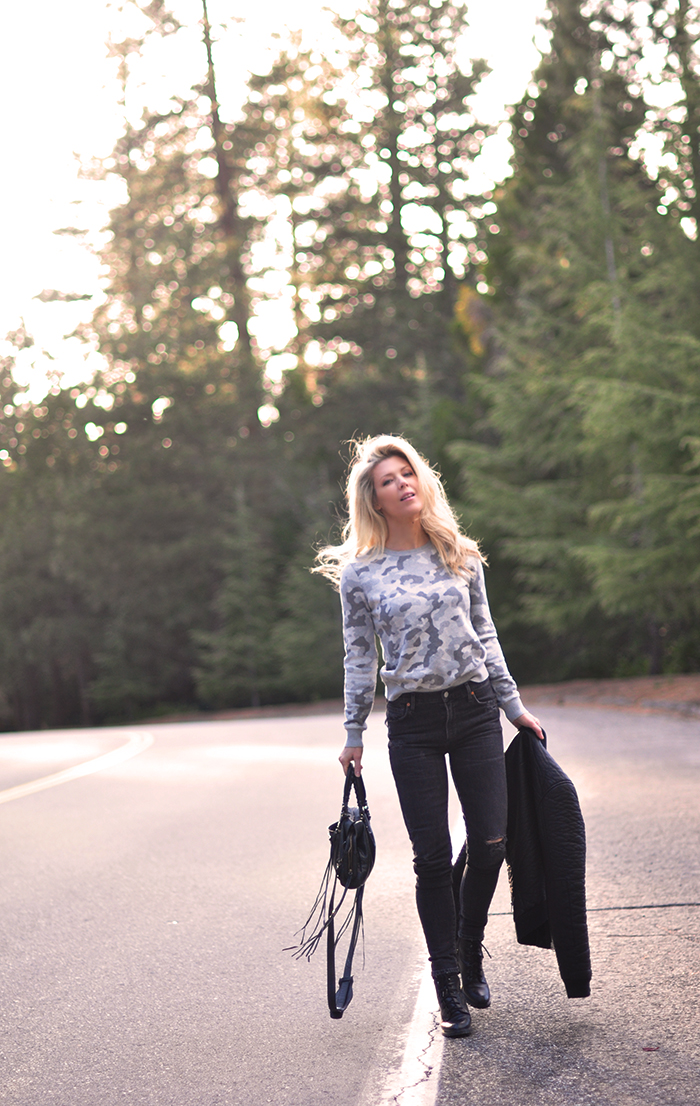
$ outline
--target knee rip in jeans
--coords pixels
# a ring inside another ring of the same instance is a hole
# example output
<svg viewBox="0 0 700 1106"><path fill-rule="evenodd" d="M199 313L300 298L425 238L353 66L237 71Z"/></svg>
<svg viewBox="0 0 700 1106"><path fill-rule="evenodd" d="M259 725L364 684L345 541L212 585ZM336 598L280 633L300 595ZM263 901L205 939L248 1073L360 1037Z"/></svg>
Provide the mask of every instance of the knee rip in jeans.
<svg viewBox="0 0 700 1106"><path fill-rule="evenodd" d="M474 844L469 854L470 864L472 868L483 869L489 869L500 865L505 858L506 846L506 842L504 837L493 839L487 839L482 843L480 849Z"/></svg>

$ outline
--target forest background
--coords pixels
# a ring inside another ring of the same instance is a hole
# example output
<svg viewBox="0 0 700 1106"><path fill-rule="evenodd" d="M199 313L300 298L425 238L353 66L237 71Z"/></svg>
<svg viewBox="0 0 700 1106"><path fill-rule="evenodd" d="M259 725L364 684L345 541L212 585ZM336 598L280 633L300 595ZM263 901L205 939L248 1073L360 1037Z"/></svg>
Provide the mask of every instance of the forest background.
<svg viewBox="0 0 700 1106"><path fill-rule="evenodd" d="M455 47L469 13L449 0L365 0L353 18L337 18L334 50L308 50L301 38L282 44L270 72L251 75L245 104L233 119L219 105L212 29L202 0L202 71L200 84L125 128L111 157L84 167L94 177L120 178L124 199L113 209L102 254L105 296L78 335L104 365L91 381L66 389L56 377L40 402L19 391L12 370L33 337L18 328L0 368L0 727L14 729L102 723L167 712L326 698L342 691L342 655L337 594L309 571L315 548L338 533L350 438L387 431L405 434L440 468L466 528L489 554L489 595L510 667L521 683L700 669L700 341L698 223L700 216L700 5L684 0L551 0L546 18L551 43L520 102L511 108L512 174L494 189L474 191L472 168L491 131L472 111L486 65L458 66ZM180 34L180 23L162 0L140 3L144 37L112 44L126 99L134 65L148 40ZM261 341L268 311L287 313L289 339L271 352ZM81 290L52 289L43 294L68 301Z"/></svg>

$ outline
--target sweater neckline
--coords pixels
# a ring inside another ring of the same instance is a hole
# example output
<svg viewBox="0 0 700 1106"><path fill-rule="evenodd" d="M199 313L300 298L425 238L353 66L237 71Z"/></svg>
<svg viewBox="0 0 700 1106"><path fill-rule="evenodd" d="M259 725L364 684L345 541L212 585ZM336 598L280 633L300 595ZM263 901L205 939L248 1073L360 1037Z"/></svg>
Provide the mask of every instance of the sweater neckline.
<svg viewBox="0 0 700 1106"><path fill-rule="evenodd" d="M397 550L385 547L384 554L390 554L393 556L405 556L422 552L433 548L433 544L429 539L429 541L420 546L411 548L409 549Z"/></svg>

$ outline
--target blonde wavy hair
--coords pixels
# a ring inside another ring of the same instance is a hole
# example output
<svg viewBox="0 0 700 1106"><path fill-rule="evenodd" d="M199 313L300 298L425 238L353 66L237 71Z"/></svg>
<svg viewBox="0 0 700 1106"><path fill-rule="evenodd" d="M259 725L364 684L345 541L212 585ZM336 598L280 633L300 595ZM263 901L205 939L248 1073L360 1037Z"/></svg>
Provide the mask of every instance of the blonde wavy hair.
<svg viewBox="0 0 700 1106"><path fill-rule="evenodd" d="M473 569L468 562L470 558L486 563L477 543L462 533L459 524L447 499L439 475L406 439L388 434L352 442L353 454L349 468L346 491L348 519L343 528L341 545L323 547L316 556L317 565L311 571L325 575L337 588L345 565L361 557L371 559L384 553L389 526L375 505L373 474L376 464L393 456L403 457L416 475L423 506L420 518L421 525L436 549L445 567L454 575L473 576Z"/></svg>

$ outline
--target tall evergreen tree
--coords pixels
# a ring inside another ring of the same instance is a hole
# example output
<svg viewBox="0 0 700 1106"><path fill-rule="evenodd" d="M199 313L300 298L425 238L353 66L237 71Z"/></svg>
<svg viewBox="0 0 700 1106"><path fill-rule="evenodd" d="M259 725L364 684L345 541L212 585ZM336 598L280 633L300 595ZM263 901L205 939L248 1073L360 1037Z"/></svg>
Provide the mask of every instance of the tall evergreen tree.
<svg viewBox="0 0 700 1106"><path fill-rule="evenodd" d="M614 52L608 58L624 75L629 87L643 94L649 104L642 130L658 141L653 144L650 169L660 188L660 212L692 221L689 231L696 236L700 210L700 31L700 8L694 0L652 0L647 4L619 4L606 0L600 0L593 12L594 25L604 30Z"/></svg>
<svg viewBox="0 0 700 1106"><path fill-rule="evenodd" d="M128 125L105 170L122 177L127 199L112 212L109 239L102 255L108 274L104 301L82 332L102 352L108 367L75 400L92 413L90 435L95 443L91 485L81 493L79 540L67 543L75 576L84 578L89 608L99 615L103 631L94 645L90 696L100 717L142 713L152 702L178 703L192 700L197 650L192 635L211 624L211 600L220 582L220 562L233 501L234 472L257 475L261 499L268 485L261 462L267 447L257 413L263 394L250 328L251 309L245 267L249 225L240 213L238 171L245 158L230 139L234 129L223 123L218 102L207 10L203 3L203 85L164 113L146 112L139 126ZM154 5L155 32L171 33L162 5ZM120 46L126 60L134 44Z"/></svg>
<svg viewBox="0 0 700 1106"><path fill-rule="evenodd" d="M60 553L64 535L78 526L72 489L86 489L96 453L84 430L83 412L75 408L71 397L53 381L42 402L32 402L14 380L15 356L32 348L33 340L22 327L7 338L12 351L0 362L0 503L0 726L31 728L92 720L88 683L92 674L90 655L100 627L85 600L81 586L71 579Z"/></svg>
<svg viewBox="0 0 700 1106"><path fill-rule="evenodd" d="M273 564L260 530L260 521L245 501L245 490L239 486L236 497L237 502L229 533L224 543L224 579L214 601L217 625L211 630L200 632L197 636L200 647L200 664L197 675L198 692L202 701L211 706L228 706L241 704L259 706L264 696L268 697L277 682L271 640L275 612Z"/></svg>
<svg viewBox="0 0 700 1106"><path fill-rule="evenodd" d="M282 181L274 187L288 197L293 255L289 267L297 333L288 350L300 361L279 401L281 433L304 442L304 460L330 473L332 489L341 475L339 444L358 433L408 429L434 457L464 423L465 363L453 326L453 311L461 280L470 280L482 256L472 212L478 202L470 193L469 172L487 131L474 118L468 102L485 69L479 62L468 75L458 68L454 47L464 28L464 8L443 0L429 5L402 0L370 0L354 18L337 20L348 71L340 76L328 60L300 55L282 58L271 85L256 85L247 118L262 115L275 129L259 149L266 191L272 178Z"/></svg>
<svg viewBox="0 0 700 1106"><path fill-rule="evenodd" d="M490 404L487 435L481 445L460 446L470 505L493 541L510 560L511 616L517 626L542 626L569 646L563 660L547 661L553 639L539 643L524 634L532 665L520 658L528 676L598 673L647 663L654 671L660 667L662 637L683 636L679 609L694 610L698 600L692 570L686 574L686 587L678 587L677 570L684 539L677 515L678 495L688 489L686 437L695 418L697 346L689 308L688 241L656 213L656 191L628 151L645 114L641 94L632 95L621 72L605 71L600 63L610 44L601 25L568 0L552 6L552 50L536 74L528 99L516 110L517 137L513 179L503 188L496 220L501 232L491 249L488 273L501 348L482 389Z"/></svg>

